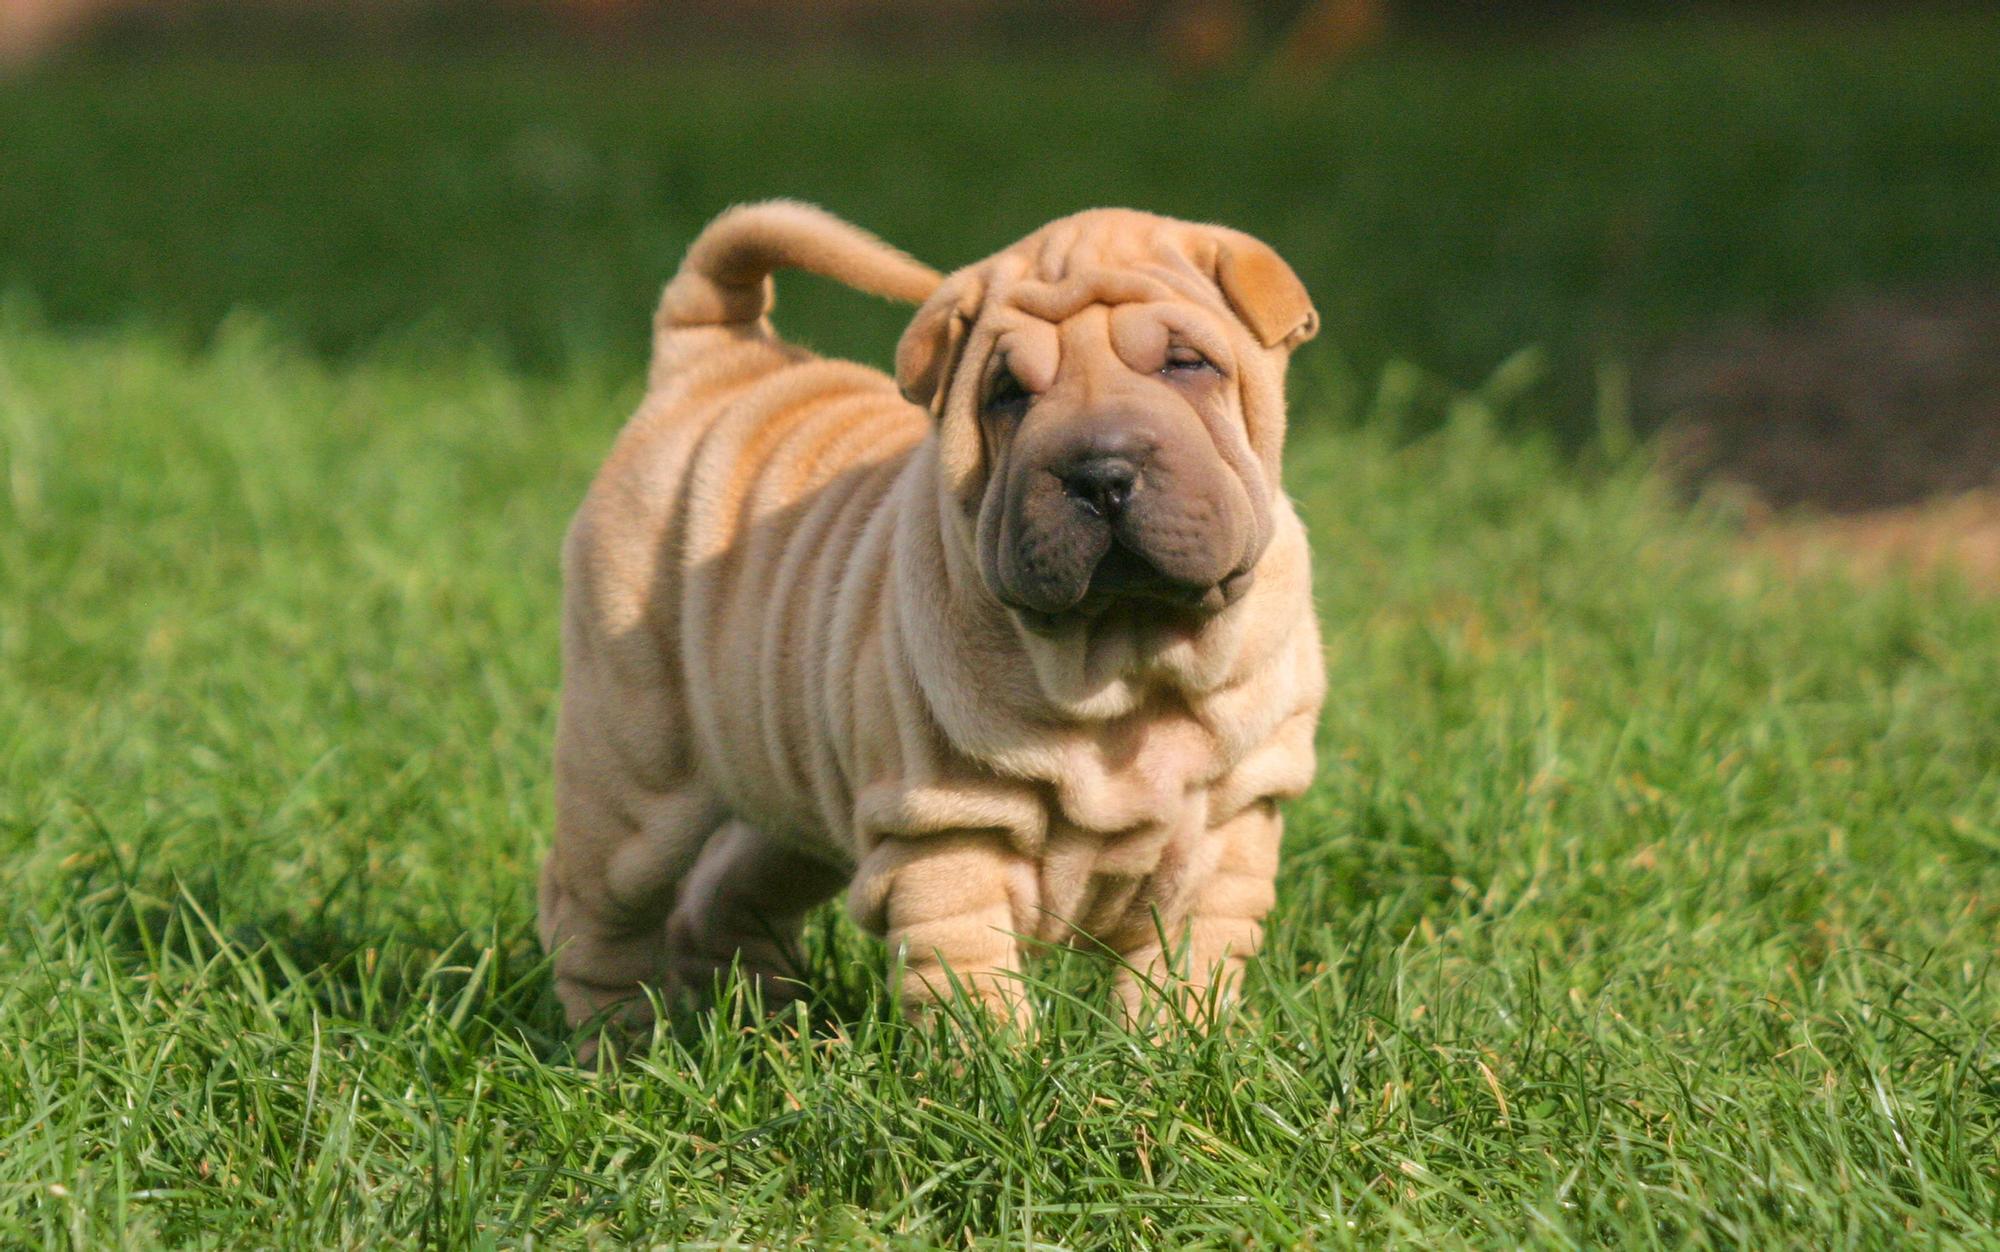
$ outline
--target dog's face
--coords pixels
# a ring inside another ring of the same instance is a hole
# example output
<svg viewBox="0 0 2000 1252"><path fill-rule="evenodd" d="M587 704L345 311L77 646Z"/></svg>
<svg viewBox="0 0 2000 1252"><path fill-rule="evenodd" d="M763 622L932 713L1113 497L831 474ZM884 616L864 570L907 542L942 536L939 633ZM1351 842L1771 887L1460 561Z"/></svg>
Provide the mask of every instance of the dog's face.
<svg viewBox="0 0 2000 1252"><path fill-rule="evenodd" d="M1247 589L1271 534L1283 433L1283 374L1290 351L1315 333L1318 319L1298 278L1270 248L1240 233L1119 210L1099 210L1060 220L1000 254L952 275L915 318L898 349L898 378L907 396L936 414L946 490L962 512L981 578L993 594L1032 626L1050 626L1137 600L1157 602L1152 611L1202 618L1231 604Z"/></svg>

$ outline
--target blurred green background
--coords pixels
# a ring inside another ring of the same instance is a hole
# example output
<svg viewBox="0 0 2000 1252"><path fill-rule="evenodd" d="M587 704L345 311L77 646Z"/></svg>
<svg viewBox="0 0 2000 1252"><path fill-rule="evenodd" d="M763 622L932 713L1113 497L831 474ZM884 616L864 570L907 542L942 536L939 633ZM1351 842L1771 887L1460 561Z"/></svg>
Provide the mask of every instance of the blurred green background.
<svg viewBox="0 0 2000 1252"><path fill-rule="evenodd" d="M730 202L782 194L819 201L944 268L971 261L1059 214L1108 202L1233 224L1273 241L1309 282L1328 332L1305 368L1370 379L1392 357L1467 386L1526 344L1547 350L1549 380L1516 417L1579 434L1599 371L1716 324L1800 316L1872 289L1921 289L2000 276L2000 24L1987 7L1763 6L1611 20L1575 5L1491 6L1390 8L1385 31L1292 65L1271 17L1190 51L1158 33L1156 7L1135 3L1036 39L1016 6L959 28L933 15L913 51L873 25L742 31L700 8L672 31L708 36L686 47L619 8L583 28L504 38L485 27L378 23L347 40L334 23L216 21L124 21L0 85L0 286L61 327L137 321L201 341L232 311L253 310L316 351L341 358L391 345L477 341L538 372L597 358L637 370L651 301L698 225ZM836 353L883 361L903 312L794 282L781 315L788 332Z"/></svg>

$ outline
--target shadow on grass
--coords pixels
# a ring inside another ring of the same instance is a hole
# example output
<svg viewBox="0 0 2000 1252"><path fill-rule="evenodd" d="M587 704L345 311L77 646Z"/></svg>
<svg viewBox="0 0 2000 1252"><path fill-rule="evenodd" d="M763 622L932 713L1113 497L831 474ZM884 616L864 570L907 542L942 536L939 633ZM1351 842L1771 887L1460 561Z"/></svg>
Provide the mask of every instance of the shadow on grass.
<svg viewBox="0 0 2000 1252"><path fill-rule="evenodd" d="M247 917L230 905L217 871L160 884L134 880L114 861L107 882L86 880L46 928L41 947L97 957L127 977L181 989L198 986L246 996L276 1018L302 1012L391 1038L445 1030L464 1050L481 1051L499 1037L511 1038L545 1063L572 1064L598 1024L571 1030L554 995L550 960L541 948L531 917L500 916L475 923L416 919L374 907L346 877L310 912L275 911ZM820 1038L849 1034L888 1011L880 945L862 936L831 906L811 917L795 968L806 1032ZM732 975L672 1004L657 1041L689 1047L718 1028L739 1030L778 1015L795 1021L792 1003L766 1011L752 983Z"/></svg>

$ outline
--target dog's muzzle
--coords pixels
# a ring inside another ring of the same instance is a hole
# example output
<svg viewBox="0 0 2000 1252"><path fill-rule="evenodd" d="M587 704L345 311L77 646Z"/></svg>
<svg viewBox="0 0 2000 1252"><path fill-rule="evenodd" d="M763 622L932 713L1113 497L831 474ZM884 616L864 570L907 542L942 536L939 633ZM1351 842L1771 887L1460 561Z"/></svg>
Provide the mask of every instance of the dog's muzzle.
<svg viewBox="0 0 2000 1252"><path fill-rule="evenodd" d="M1014 607L1044 618L1072 614L1093 615L1121 602L1146 601L1170 610L1203 614L1219 611L1242 595L1252 579L1215 514L1217 502L1198 498L1146 449L1115 438L1086 441L1035 475L1017 503L1011 538L1015 551L1003 596Z"/></svg>

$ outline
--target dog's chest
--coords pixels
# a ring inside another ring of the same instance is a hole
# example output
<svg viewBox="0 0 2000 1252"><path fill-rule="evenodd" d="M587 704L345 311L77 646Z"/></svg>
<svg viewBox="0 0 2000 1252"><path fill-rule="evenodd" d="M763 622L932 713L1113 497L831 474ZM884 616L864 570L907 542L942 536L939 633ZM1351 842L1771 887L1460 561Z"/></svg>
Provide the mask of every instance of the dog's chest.
<svg viewBox="0 0 2000 1252"><path fill-rule="evenodd" d="M1191 714L1130 719L1129 723L1073 736L1057 752L1038 863L1038 938L1063 943L1085 934L1101 939L1157 908L1163 915L1175 911L1187 886L1205 872L1213 792L1226 791L1234 753Z"/></svg>
<svg viewBox="0 0 2000 1252"><path fill-rule="evenodd" d="M1105 835L1176 824L1204 787L1229 768L1229 748L1190 711L1151 709L1112 722L1078 729L1053 739L1045 780L1052 784L1051 829L1065 825Z"/></svg>

